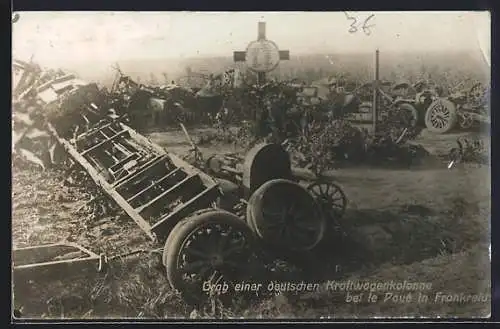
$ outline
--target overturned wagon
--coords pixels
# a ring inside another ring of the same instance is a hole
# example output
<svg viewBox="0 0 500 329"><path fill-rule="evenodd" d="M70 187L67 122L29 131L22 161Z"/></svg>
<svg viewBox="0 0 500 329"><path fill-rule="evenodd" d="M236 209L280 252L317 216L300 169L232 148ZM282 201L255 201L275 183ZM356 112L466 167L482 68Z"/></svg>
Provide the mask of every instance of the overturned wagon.
<svg viewBox="0 0 500 329"><path fill-rule="evenodd" d="M333 200L330 189L333 185L326 182L315 182L307 188L298 183L292 171L288 155L279 145L271 144L258 145L246 155L241 172L232 167L234 180L242 182L234 185L238 192L219 177L212 176L193 166L177 156L166 151L118 120L105 120L93 125L84 133L70 140L61 138L54 127L50 127L52 133L71 156L92 178L138 225L153 240L164 244L163 260L171 286L187 296L192 297L201 293L201 283L222 278L227 282L249 274L256 241L262 241L278 250L308 252L321 242L325 234L328 215L321 206L321 201L329 198ZM342 211L345 207L345 197L340 189L341 206L335 207ZM340 216L341 212L331 213L330 217Z"/></svg>

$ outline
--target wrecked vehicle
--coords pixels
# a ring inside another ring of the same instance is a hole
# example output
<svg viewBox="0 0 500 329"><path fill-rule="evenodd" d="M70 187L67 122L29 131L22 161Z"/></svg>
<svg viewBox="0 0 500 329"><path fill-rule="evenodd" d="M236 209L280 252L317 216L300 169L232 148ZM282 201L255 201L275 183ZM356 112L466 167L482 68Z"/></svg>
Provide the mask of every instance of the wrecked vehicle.
<svg viewBox="0 0 500 329"><path fill-rule="evenodd" d="M455 87L453 91L446 97L440 97L436 99L427 107L425 115L425 125L432 132L441 134L449 132L454 129L458 128L463 129L469 129L482 123L486 124L490 124L489 103L489 90L480 83L476 82L469 89Z"/></svg>
<svg viewBox="0 0 500 329"><path fill-rule="evenodd" d="M54 90L56 82L39 90L38 98L44 99L43 110L47 132L67 154L76 167L88 174L99 188L125 212L153 242L163 246L163 262L170 285L182 293L186 300L199 300L206 297L202 290L202 282L216 282L222 278L227 282L245 277L254 270L253 256L260 242L275 253L291 257L312 252L324 239L328 230L342 215L346 205L346 198L340 187L329 181L316 181L306 176L307 188L297 182L305 180L292 170L289 154L278 144L261 144L254 147L241 161L241 165L230 169L226 165L219 168L231 172L233 185L225 183L217 172L218 167L214 158L208 161L207 173L160 147L128 126L116 115L106 115L107 111L97 110L102 114L87 118L86 108L93 105L84 103L78 91L85 89L88 84L71 83L66 97ZM71 266L75 256L67 261L33 258L27 265L31 267ZM17 289L22 289L27 277L19 275L26 263L14 263L14 279ZM89 265L99 263L98 270L106 261L105 256L97 256L90 251L82 250ZM20 253L37 254L48 246L34 246L29 250L14 250L15 255ZM46 95L57 95L56 101Z"/></svg>

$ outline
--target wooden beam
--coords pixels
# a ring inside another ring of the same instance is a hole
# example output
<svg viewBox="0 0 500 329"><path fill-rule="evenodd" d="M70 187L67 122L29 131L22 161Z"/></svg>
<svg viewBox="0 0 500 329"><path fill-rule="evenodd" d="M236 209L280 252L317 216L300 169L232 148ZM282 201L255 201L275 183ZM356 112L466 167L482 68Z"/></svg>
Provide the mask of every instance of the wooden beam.
<svg viewBox="0 0 500 329"><path fill-rule="evenodd" d="M161 199L169 194L173 192L183 185L193 180L199 176L196 175L189 175L179 182L159 195L155 197L147 203L135 209L140 213L141 213L146 209L150 207L156 203Z"/></svg>
<svg viewBox="0 0 500 329"><path fill-rule="evenodd" d="M258 22L258 36L257 40L265 40L266 38L266 23L264 22Z"/></svg>
<svg viewBox="0 0 500 329"><path fill-rule="evenodd" d="M120 167L125 164L129 161L137 159L139 155L138 153L132 153L125 158L121 160L117 163L110 167L109 170L114 173L115 172L120 169L121 169Z"/></svg>
<svg viewBox="0 0 500 329"><path fill-rule="evenodd" d="M165 180L166 179L173 176L173 175L181 170L181 168L177 168L167 174L157 181L156 181L151 185L138 192L134 195L126 200L130 203L133 201L140 195L147 192L148 191L155 186L159 184Z"/></svg>
<svg viewBox="0 0 500 329"><path fill-rule="evenodd" d="M183 218L187 216L196 210L200 209L204 206L208 205L213 201L220 195L220 191L217 186L211 186L206 189L202 192L177 209L165 215L156 223L151 227L152 231L159 235L161 235L167 231L172 228ZM171 222L170 225L166 225L167 222Z"/></svg>
<svg viewBox="0 0 500 329"><path fill-rule="evenodd" d="M159 164L168 157L164 154L165 155L158 156L152 159L145 164L142 165L138 170L114 183L113 187L116 189L123 187L124 185L128 183L132 180L136 178L140 175Z"/></svg>
<svg viewBox="0 0 500 329"><path fill-rule="evenodd" d="M379 50L377 49L375 53L375 57L374 78L373 99L372 118L372 126L373 134L377 133L376 132L378 116L379 84Z"/></svg>
<svg viewBox="0 0 500 329"><path fill-rule="evenodd" d="M111 142L122 136L127 133L129 133L126 131L121 131L115 135L110 137L99 143L83 151L81 154L83 156L107 143Z"/></svg>

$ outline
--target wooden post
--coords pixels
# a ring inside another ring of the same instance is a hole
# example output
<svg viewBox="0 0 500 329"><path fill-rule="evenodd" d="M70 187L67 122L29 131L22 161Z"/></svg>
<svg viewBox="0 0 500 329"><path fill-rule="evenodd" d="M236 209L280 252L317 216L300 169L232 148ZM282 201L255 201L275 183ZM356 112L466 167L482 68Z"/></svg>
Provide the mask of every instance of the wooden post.
<svg viewBox="0 0 500 329"><path fill-rule="evenodd" d="M373 133L374 135L376 132L377 123L378 117L378 102L379 96L378 98L379 78L379 51L377 48L375 55L375 67L374 76L375 74L374 80L373 87L373 100L372 107Z"/></svg>
<svg viewBox="0 0 500 329"><path fill-rule="evenodd" d="M258 85L263 85L265 83L266 79L266 73L264 72L258 72Z"/></svg>

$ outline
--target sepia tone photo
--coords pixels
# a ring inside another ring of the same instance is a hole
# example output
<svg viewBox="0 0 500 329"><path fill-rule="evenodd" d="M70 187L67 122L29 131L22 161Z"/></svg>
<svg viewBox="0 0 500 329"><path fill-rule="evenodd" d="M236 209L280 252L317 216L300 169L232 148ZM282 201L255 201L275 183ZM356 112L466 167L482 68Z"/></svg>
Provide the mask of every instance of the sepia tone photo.
<svg viewBox="0 0 500 329"><path fill-rule="evenodd" d="M490 245L490 12L14 12L12 20L12 320L48 319L185 320L231 319L236 320L324 320L394 318L489 318L491 310Z"/></svg>

